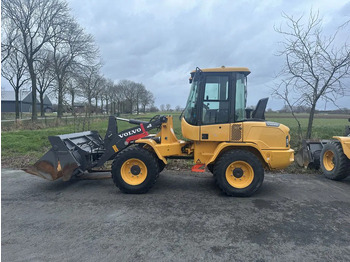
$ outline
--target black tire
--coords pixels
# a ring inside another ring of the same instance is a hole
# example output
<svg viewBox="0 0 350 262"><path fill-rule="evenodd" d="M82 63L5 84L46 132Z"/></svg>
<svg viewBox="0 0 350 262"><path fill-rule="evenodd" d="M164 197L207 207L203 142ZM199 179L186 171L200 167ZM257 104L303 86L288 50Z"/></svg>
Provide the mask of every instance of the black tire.
<svg viewBox="0 0 350 262"><path fill-rule="evenodd" d="M158 160L152 153L145 149L136 146L132 146L118 153L112 164L112 176L114 184L124 193L138 194L145 193L154 185L158 177L159 173ZM142 176L142 169L146 169L146 173L145 177L143 181L139 183L137 181L133 184L133 179L137 179ZM130 166L130 171L126 174L125 170L128 170L129 166L127 166L128 160L132 162L133 161L138 161L140 164L140 166L136 165ZM138 174L134 174L130 172L139 172ZM124 178L131 179L129 182ZM131 168L136 167L136 171ZM125 162L125 166L123 166Z"/></svg>
<svg viewBox="0 0 350 262"><path fill-rule="evenodd" d="M348 170L349 164L349 160L344 153L341 144L338 142L332 142L326 144L322 149L320 162L322 171L326 178L333 180L341 180L345 178L350 174Z"/></svg>
<svg viewBox="0 0 350 262"><path fill-rule="evenodd" d="M153 152L152 153L157 160L158 158L158 164L159 170L158 177L160 172L161 173L164 169L166 165L161 159L159 159L156 153L152 151L149 152ZM139 144L137 145L142 148L146 145L144 144Z"/></svg>
<svg viewBox="0 0 350 262"><path fill-rule="evenodd" d="M162 160L158 159L159 173L163 171L166 165Z"/></svg>
<svg viewBox="0 0 350 262"><path fill-rule="evenodd" d="M248 151L242 150L232 150L223 154L215 164L214 167L214 174L216 182L220 189L226 194L230 196L240 196L245 197L250 196L258 190L261 186L263 182L264 178L264 170L262 164L257 156L252 153ZM232 175L230 175L230 168L232 168Z"/></svg>

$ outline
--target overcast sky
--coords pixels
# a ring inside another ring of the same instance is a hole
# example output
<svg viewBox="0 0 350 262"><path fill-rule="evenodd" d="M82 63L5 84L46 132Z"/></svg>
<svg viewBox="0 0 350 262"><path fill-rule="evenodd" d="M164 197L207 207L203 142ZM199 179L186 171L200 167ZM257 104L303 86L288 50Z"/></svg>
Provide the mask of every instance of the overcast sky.
<svg viewBox="0 0 350 262"><path fill-rule="evenodd" d="M338 0L299 1L281 0L259 0L241 1L237 0L193 1L188 0L142 1L133 0L123 1L97 0L92 1L80 0L68 0L73 13L81 25L94 36L100 48L104 64L102 69L105 76L114 80L129 79L137 82L141 82L154 93L157 105L170 103L172 107L185 105L189 89L188 79L190 71L198 67L240 66L247 67L252 71L248 78L248 105L255 105L259 98L270 96L273 77L279 70L283 62L283 58L275 56L280 36L273 30L274 25L280 25L282 21L281 15L282 11L297 16L304 14L308 15L310 9L319 10L324 19L325 30L330 30L350 19L350 1ZM268 107L275 109L280 109L284 103L275 99L270 99ZM339 103L339 107L350 107L344 98ZM326 107L331 109L331 104Z"/></svg>
<svg viewBox="0 0 350 262"><path fill-rule="evenodd" d="M252 72L248 77L248 105L254 105L261 98L270 96L273 77L280 69L284 59L275 55L280 37L273 29L274 25L280 25L282 21L281 14L285 12L296 16L309 13L311 7L315 10L319 10L324 19L325 29L330 31L350 18L350 1L340 0L295 1L285 0L252 0L248 1L238 0L215 0L211 1L171 0L156 1L134 0L123 1L97 0L69 0L68 2L74 16L87 32L93 35L100 49L104 65L102 71L105 76L117 82L122 79L127 79L142 83L154 93L157 105L170 103L173 108L178 105L184 107L189 92L188 75L197 66L201 68L227 66L248 67ZM279 109L283 106L283 102L270 98L268 108ZM344 97L339 103L339 107L349 107Z"/></svg>

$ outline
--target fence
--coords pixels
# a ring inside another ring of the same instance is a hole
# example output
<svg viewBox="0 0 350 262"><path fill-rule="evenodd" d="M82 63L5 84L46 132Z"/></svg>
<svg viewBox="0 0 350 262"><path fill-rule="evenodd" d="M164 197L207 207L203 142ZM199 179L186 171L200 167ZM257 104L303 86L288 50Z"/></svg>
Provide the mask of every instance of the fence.
<svg viewBox="0 0 350 262"><path fill-rule="evenodd" d="M50 116L44 117L40 117L35 121L33 121L29 118L25 119L13 120L1 120L1 130L4 131L16 130L20 129L22 130L26 129L29 130L44 129L42 128L56 127L64 125L72 125L74 132L78 132L90 129L90 124L95 121L100 120L106 120L108 117L108 115L95 115L91 116L79 115L74 116L64 116L61 118Z"/></svg>

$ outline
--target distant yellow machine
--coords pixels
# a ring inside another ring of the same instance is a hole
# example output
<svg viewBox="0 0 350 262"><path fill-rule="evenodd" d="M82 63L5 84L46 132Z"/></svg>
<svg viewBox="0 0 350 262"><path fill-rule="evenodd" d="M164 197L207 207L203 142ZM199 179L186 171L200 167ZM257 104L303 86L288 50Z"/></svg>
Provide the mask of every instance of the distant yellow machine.
<svg viewBox="0 0 350 262"><path fill-rule="evenodd" d="M320 162L322 171L327 178L334 180L341 180L345 178L350 175L350 128L346 126L346 136L334 136L335 141L331 141L324 146L321 152L321 157Z"/></svg>
<svg viewBox="0 0 350 262"><path fill-rule="evenodd" d="M26 169L27 172L52 180L62 177L66 180L87 170L101 166L108 160L113 160L111 172L114 183L122 191L128 193L145 193L154 185L158 177L170 158L184 158L193 159L194 165L191 171L203 173L206 167L213 173L217 184L224 193L231 196L250 196L260 188L264 179L264 169L281 169L287 167L294 159L294 152L290 147L290 139L289 128L279 123L265 121L264 114L267 102L267 98L260 100L254 111L246 108L247 86L247 76L250 72L248 68L222 67L221 68L197 69L191 72L190 82L191 88L187 103L181 118L182 135L187 140L179 140L173 130L173 116L155 116L149 122L110 117L108 129L104 139L95 131L48 137L53 147L33 167ZM138 125L137 127L118 132L116 119ZM159 133L151 135L147 132L155 128L160 128Z"/></svg>

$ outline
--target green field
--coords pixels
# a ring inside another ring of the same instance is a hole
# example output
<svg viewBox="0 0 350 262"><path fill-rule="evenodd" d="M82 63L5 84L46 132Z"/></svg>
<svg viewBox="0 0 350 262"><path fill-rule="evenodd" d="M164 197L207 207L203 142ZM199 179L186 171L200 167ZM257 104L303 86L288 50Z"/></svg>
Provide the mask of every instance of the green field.
<svg viewBox="0 0 350 262"><path fill-rule="evenodd" d="M70 124L66 125L64 120L60 126L35 130L25 130L25 126L23 129L14 131L2 131L1 139L2 161L2 166L19 168L32 164L46 152L50 147L47 136L86 131L87 129L87 124L83 130L83 125L76 125ZM346 115L326 118L323 114L322 116L317 116L314 121L313 134L314 138L328 139L335 135L343 135L344 131L344 127L348 124ZM298 130L296 121L289 115L273 113L265 115L267 120L281 123L286 125L291 128L291 143L293 148L297 149L300 144L298 137L297 130ZM90 130L96 130L104 137L108 123L107 118L103 119L94 119L90 126ZM173 113L174 125L174 130L178 137L182 139L179 117L180 113ZM123 115L122 117L126 118L145 119L149 119L155 114L147 114L145 115ZM119 131L133 126L125 122L118 121L118 125ZM306 134L307 118L300 118L303 129L303 133Z"/></svg>

